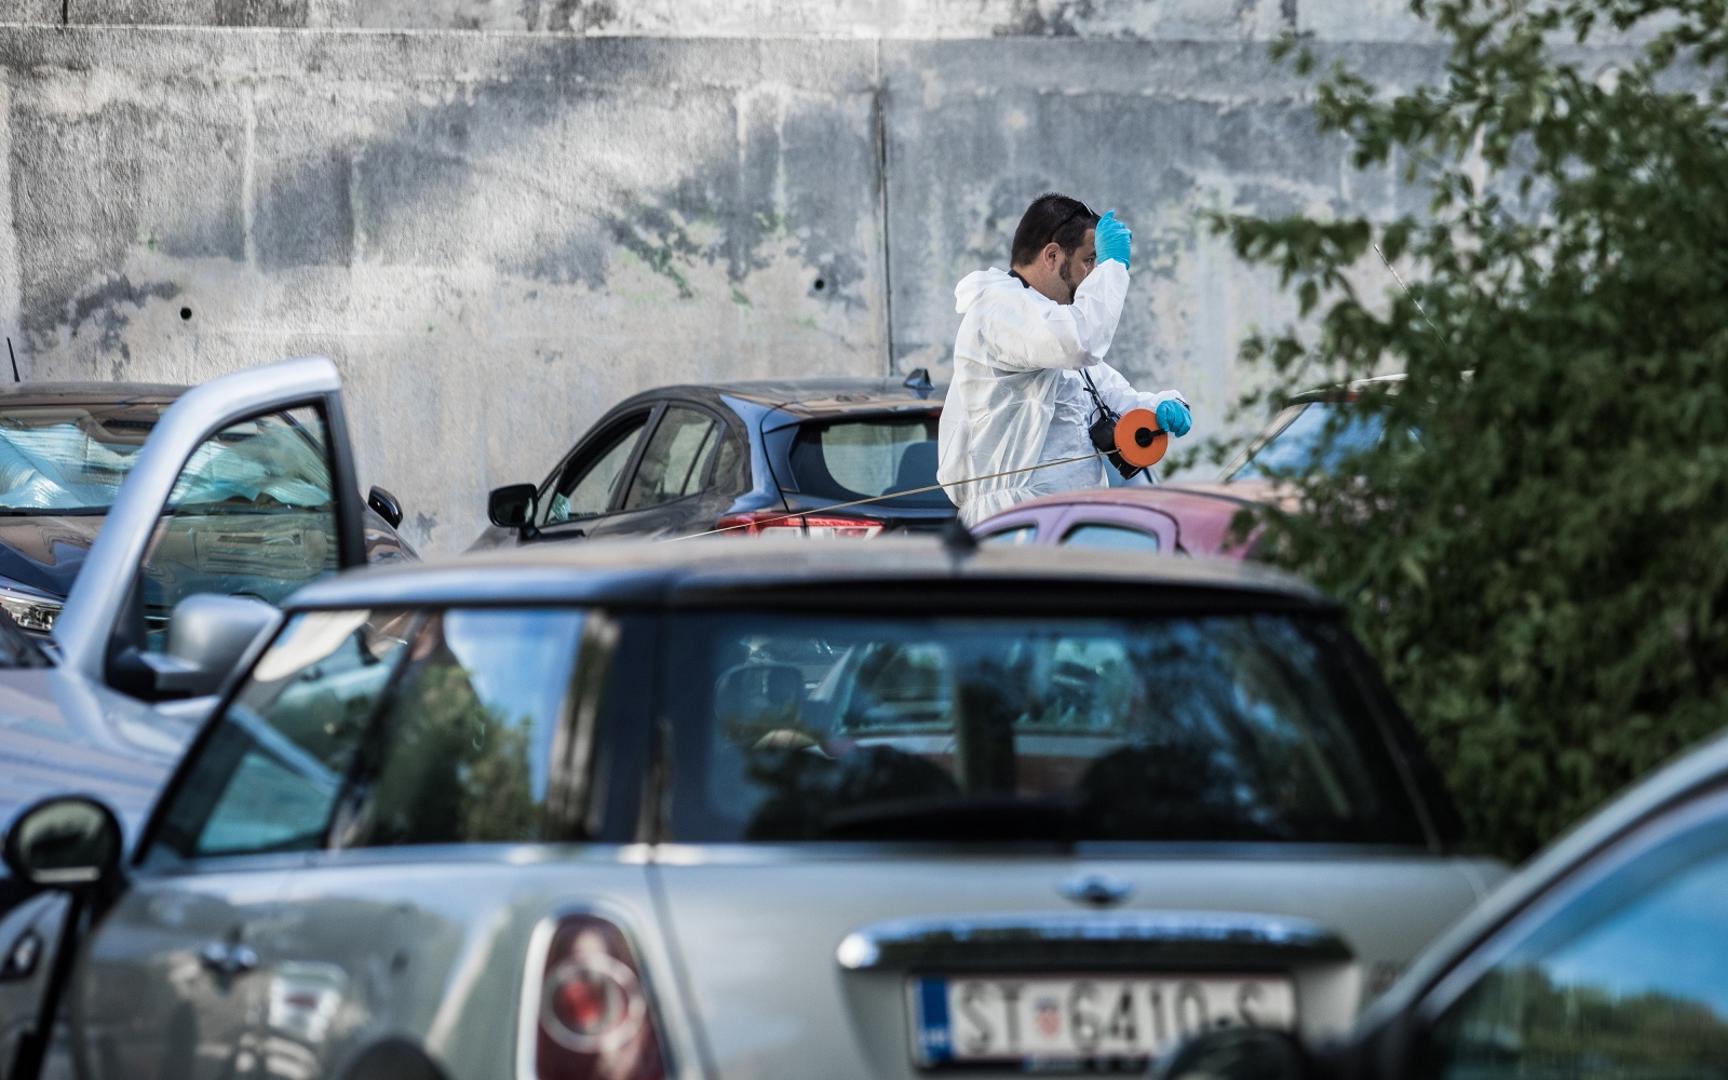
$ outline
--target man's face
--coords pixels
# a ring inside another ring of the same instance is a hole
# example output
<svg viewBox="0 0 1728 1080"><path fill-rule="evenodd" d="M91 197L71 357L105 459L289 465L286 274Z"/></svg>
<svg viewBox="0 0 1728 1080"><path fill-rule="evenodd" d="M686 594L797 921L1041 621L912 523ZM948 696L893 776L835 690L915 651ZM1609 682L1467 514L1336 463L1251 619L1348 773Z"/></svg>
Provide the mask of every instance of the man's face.
<svg viewBox="0 0 1728 1080"><path fill-rule="evenodd" d="M1068 295L1066 302L1071 304L1079 286L1095 267L1096 261L1095 241L1096 237L1095 230L1088 229L1080 243L1066 259L1059 269L1059 275L1067 289Z"/></svg>

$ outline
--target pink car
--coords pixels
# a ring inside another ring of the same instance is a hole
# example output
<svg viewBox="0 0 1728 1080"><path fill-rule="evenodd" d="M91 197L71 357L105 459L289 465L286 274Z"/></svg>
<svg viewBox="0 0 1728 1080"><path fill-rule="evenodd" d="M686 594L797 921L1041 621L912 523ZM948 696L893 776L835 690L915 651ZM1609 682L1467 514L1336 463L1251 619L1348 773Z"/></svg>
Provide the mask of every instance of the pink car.
<svg viewBox="0 0 1728 1080"><path fill-rule="evenodd" d="M1271 494L1264 483L1241 482L1228 485L1210 484L1107 488L1048 496L1023 502L983 521L973 531L982 544L1046 544L1243 559L1253 557L1259 529L1239 543L1232 543L1232 523L1238 511L1254 505Z"/></svg>

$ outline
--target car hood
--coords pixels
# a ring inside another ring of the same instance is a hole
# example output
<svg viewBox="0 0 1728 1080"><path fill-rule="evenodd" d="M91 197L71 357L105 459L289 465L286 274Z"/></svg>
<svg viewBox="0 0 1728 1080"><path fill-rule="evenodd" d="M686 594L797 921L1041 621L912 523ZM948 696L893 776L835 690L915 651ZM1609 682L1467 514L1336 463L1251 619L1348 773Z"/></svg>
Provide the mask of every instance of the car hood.
<svg viewBox="0 0 1728 1080"><path fill-rule="evenodd" d="M0 577L52 597L63 598L68 594L93 540L106 518L102 515L33 515L25 517L0 517Z"/></svg>

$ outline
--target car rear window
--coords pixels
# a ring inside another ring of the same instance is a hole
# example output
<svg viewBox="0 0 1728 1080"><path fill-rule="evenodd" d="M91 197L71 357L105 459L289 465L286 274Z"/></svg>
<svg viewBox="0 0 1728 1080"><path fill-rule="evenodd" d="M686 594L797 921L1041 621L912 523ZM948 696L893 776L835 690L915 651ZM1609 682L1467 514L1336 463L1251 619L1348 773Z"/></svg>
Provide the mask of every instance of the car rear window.
<svg viewBox="0 0 1728 1080"><path fill-rule="evenodd" d="M913 416L899 415L806 423L797 431L790 453L791 470L800 493L842 501L914 491L936 485L938 416L928 414ZM892 500L904 506L950 507L950 499L939 489Z"/></svg>
<svg viewBox="0 0 1728 1080"><path fill-rule="evenodd" d="M672 686L676 723L672 832L681 841L958 840L1242 841L1425 844L1421 815L1387 748L1374 701L1339 659L1342 630L1327 618L1261 614L1124 619L914 618L741 614L683 616L673 636L672 670L691 673Z"/></svg>

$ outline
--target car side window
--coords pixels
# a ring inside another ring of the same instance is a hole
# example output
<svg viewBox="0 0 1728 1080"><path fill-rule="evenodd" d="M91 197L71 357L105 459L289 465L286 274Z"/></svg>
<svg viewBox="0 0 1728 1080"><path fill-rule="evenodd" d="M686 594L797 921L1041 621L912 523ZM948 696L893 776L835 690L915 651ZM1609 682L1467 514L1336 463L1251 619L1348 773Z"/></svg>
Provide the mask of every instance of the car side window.
<svg viewBox="0 0 1728 1080"><path fill-rule="evenodd" d="M614 430L596 453L568 469L559 480L547 502L546 518L541 525L550 525L602 515L610 510L627 466L645 427L649 414L644 413L630 419Z"/></svg>
<svg viewBox="0 0 1728 1080"><path fill-rule="evenodd" d="M1061 543L1065 546L1120 551L1135 551L1156 552L1160 550L1159 537L1154 533L1119 525L1091 522L1080 524L1070 529L1063 537Z"/></svg>
<svg viewBox="0 0 1728 1080"><path fill-rule="evenodd" d="M351 610L300 614L291 620L259 660L174 789L148 859L153 862L321 848L347 773L353 767L370 719L404 658L415 616L403 611Z"/></svg>
<svg viewBox="0 0 1728 1080"><path fill-rule="evenodd" d="M1425 1074L1438 1077L1580 1076L1699 1076L1716 1074L1728 1056L1728 954L1719 945L1728 932L1728 831L1728 814L1719 803L1713 813L1635 856L1580 892L1516 944L1445 1012L1427 1039Z"/></svg>
<svg viewBox="0 0 1728 1080"><path fill-rule="evenodd" d="M585 620L581 612L568 609L452 609L430 616L413 648L413 656L377 721L378 760L363 767L359 793L348 820L338 824L333 844L346 848L438 843L525 842L563 839L548 808L552 760L572 757L572 748L561 743L572 702Z"/></svg>
<svg viewBox="0 0 1728 1080"><path fill-rule="evenodd" d="M318 408L304 407L254 417L226 427L201 444L182 469L141 571L146 624L153 633L165 628L175 604L193 593L248 595L275 604L300 587L338 570L340 557L335 498L325 422Z"/></svg>
<svg viewBox="0 0 1728 1080"><path fill-rule="evenodd" d="M602 691L607 650L599 643L583 651L590 617L571 609L453 609L423 613L363 610L303 613L294 617L259 661L174 790L147 862L282 852L427 843L526 842L559 838L579 785L585 748L574 741L567 718L575 707L579 680L591 716Z"/></svg>
<svg viewBox="0 0 1728 1080"><path fill-rule="evenodd" d="M643 453L624 505L625 510L643 509L674 501L700 492L707 477L707 467L722 431L718 422L708 414L693 409L668 407Z"/></svg>
<svg viewBox="0 0 1728 1080"><path fill-rule="evenodd" d="M1025 524L1005 529L979 537L979 543L984 546L1014 546L1030 544L1036 539L1037 527L1033 524Z"/></svg>

